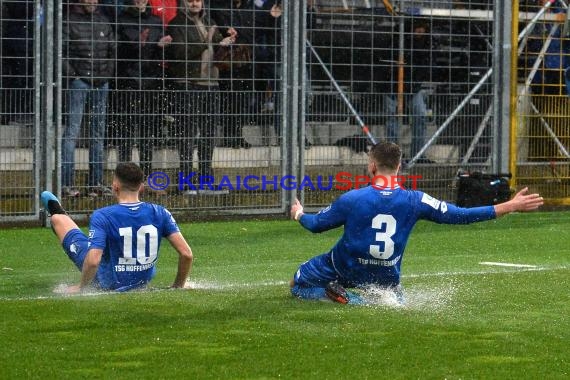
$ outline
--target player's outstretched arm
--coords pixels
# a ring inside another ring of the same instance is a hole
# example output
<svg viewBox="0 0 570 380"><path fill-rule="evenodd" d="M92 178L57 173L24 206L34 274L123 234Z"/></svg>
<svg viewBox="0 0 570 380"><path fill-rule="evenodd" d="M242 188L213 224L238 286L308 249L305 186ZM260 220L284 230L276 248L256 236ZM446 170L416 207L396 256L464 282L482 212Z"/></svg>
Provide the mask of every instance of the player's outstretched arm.
<svg viewBox="0 0 570 380"><path fill-rule="evenodd" d="M544 200L538 193L528 194L528 188L526 187L520 191L510 200L494 206L496 215L498 217L513 212L521 211L522 212L535 210L544 204Z"/></svg>
<svg viewBox="0 0 570 380"><path fill-rule="evenodd" d="M188 277L191 271L193 260L193 256L192 251L190 247L183 236L180 232L175 232L167 237L167 238L172 246L179 254L178 268L177 272L176 277L172 286L174 288L184 288Z"/></svg>

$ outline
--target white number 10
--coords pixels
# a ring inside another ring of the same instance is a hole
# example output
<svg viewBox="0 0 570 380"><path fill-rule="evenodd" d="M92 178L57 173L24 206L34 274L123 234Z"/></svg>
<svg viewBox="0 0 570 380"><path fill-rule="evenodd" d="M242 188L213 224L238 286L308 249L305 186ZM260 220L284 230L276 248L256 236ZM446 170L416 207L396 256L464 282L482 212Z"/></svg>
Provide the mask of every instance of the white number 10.
<svg viewBox="0 0 570 380"><path fill-rule="evenodd" d="M158 254L158 233L156 227L152 225L144 225L139 228L136 233L136 259L133 255L133 251L132 247L133 241L133 234L132 227L119 228L119 233L123 238L123 257L119 258L118 264L127 265L136 265L137 263L142 265L151 263L155 261ZM147 245L147 236L148 238L148 248Z"/></svg>
<svg viewBox="0 0 570 380"><path fill-rule="evenodd" d="M390 258L394 251L394 242L391 238L396 232L396 227L397 223L395 219L392 215L382 214L377 214L372 221L372 228L380 231L376 233L375 240L381 244L377 245L370 245L369 252L372 256L378 259L386 260Z"/></svg>

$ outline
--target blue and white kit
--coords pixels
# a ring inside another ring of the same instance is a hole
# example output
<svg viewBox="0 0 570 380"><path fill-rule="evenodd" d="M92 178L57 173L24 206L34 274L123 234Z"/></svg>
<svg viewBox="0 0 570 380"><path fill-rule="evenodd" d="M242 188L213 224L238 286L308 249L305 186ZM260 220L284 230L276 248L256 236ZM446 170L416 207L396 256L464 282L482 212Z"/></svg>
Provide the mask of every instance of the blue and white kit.
<svg viewBox="0 0 570 380"><path fill-rule="evenodd" d="M401 266L405 247L412 230L417 221L422 219L445 224L467 224L496 218L494 206L467 208L460 208L434 198L420 191L397 188L391 189L379 189L371 186L346 192L329 206L316 214L303 214L299 222L307 229L313 232L322 232L344 225L344 233L331 250L323 255L317 256L301 265L294 278L295 284L304 287L325 287L330 281L337 281L347 287L358 287L372 284L386 287L397 286L400 282Z"/></svg>
<svg viewBox="0 0 570 380"><path fill-rule="evenodd" d="M155 267L162 238L179 231L177 224L169 211L160 205L142 202L117 204L96 210L91 218L88 237L78 229L71 230L65 237L62 244L64 249L69 257L81 271L88 250L94 248L103 249L103 255L96 275L95 284L104 290L116 290L123 291L142 286L149 282L155 276Z"/></svg>

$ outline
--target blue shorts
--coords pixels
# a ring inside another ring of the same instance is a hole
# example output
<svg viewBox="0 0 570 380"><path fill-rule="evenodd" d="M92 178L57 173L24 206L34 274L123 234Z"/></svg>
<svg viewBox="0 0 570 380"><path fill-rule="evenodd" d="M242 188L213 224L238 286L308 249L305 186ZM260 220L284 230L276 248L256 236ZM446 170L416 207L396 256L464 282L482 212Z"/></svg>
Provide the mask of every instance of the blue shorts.
<svg viewBox="0 0 570 380"><path fill-rule="evenodd" d="M82 270L83 264L84 261L89 249L88 246L88 238L81 230L77 229L71 229L65 236L62 243L62 247L67 255L80 271Z"/></svg>
<svg viewBox="0 0 570 380"><path fill-rule="evenodd" d="M314 257L302 264L294 275L294 280L295 284L304 287L326 287L329 282L338 281L339 284L345 287L355 287L355 284L346 280L339 275L335 269L332 260L332 253L331 252Z"/></svg>
<svg viewBox="0 0 570 380"><path fill-rule="evenodd" d="M67 255L79 270L82 271L84 261L89 250L88 238L80 229L71 229L65 236L62 243L62 246ZM105 283L105 276L99 277L101 274L100 267L96 277L93 281L93 286L106 290L113 290L119 292L123 292L144 287L147 283L147 281L140 281L130 284L118 287L112 285L104 286L100 284ZM98 278L103 278L101 283Z"/></svg>

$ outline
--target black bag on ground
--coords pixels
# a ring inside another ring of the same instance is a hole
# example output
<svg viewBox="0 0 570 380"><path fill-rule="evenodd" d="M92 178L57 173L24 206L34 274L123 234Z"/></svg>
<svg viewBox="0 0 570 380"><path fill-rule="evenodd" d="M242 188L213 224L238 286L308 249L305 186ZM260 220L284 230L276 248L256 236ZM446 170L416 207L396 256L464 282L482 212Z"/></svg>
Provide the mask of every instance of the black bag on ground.
<svg viewBox="0 0 570 380"><path fill-rule="evenodd" d="M493 205L509 200L511 196L511 190L509 184L509 180L512 174L484 174L476 171L472 173L458 173L457 196L456 205L462 207L471 207Z"/></svg>
<svg viewBox="0 0 570 380"><path fill-rule="evenodd" d="M366 137L361 134L355 134L357 135L348 136L340 139L333 144L336 146L345 146L350 148L356 153L367 152L368 146L368 141Z"/></svg>

